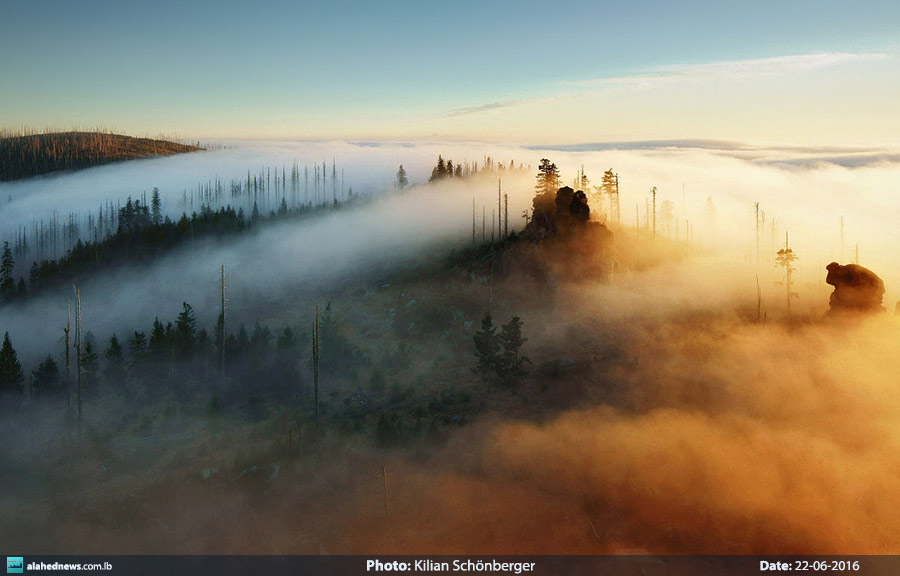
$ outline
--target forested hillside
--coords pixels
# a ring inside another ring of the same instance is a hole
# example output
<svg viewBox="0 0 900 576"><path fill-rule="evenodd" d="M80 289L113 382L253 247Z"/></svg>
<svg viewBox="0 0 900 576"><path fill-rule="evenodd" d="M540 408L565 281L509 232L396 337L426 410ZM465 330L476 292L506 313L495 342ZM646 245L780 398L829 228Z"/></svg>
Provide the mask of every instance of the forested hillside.
<svg viewBox="0 0 900 576"><path fill-rule="evenodd" d="M0 136L0 181L9 181L61 170L74 170L117 161L176 154L201 150L199 146L146 138L137 138L112 133L71 131L67 132Z"/></svg>

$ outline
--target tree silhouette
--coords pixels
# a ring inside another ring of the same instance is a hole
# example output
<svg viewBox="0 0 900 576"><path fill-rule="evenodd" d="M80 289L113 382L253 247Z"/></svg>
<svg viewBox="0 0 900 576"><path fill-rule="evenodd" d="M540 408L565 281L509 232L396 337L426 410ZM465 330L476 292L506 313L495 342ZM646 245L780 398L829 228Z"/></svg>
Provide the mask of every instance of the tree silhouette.
<svg viewBox="0 0 900 576"><path fill-rule="evenodd" d="M504 386L514 389L523 378L529 373L525 367L531 361L520 353L521 347L528 340L522 336L522 323L519 317L515 316L506 324L502 326L500 334L496 332L490 313L486 313L482 320L481 329L474 334L475 354L478 363L473 370L480 375L484 382L496 382Z"/></svg>
<svg viewBox="0 0 900 576"><path fill-rule="evenodd" d="M183 302L182 311L177 315L174 332L174 342L176 353L181 360L192 357L195 349L197 336L196 321L192 307L187 303Z"/></svg>
<svg viewBox="0 0 900 576"><path fill-rule="evenodd" d="M439 156L437 164L433 170L429 181L434 181L442 179L447 176L447 171L445 162L440 154Z"/></svg>
<svg viewBox="0 0 900 576"><path fill-rule="evenodd" d="M125 362L122 347L115 334L111 336L106 352L105 350L106 366L104 372L107 382L121 384L125 378Z"/></svg>
<svg viewBox="0 0 900 576"><path fill-rule="evenodd" d="M128 370L131 377L138 381L142 381L146 366L148 350L147 338L144 332L135 331L129 342L129 357Z"/></svg>
<svg viewBox="0 0 900 576"><path fill-rule="evenodd" d="M787 313L790 317L791 309L791 302L792 298L797 298L798 294L792 291L792 274L794 270L793 263L799 258L789 246L788 235L786 231L785 238L785 247L777 252L776 259L777 264L785 269L785 281L787 304Z"/></svg>
<svg viewBox="0 0 900 576"><path fill-rule="evenodd" d="M559 171L556 165L550 162L549 159L543 158L538 169L536 189L539 195L544 194L552 195L559 188Z"/></svg>
<svg viewBox="0 0 900 576"><path fill-rule="evenodd" d="M409 183L406 172L402 164L398 168L396 175L396 187L401 190L405 189Z"/></svg>
<svg viewBox="0 0 900 576"><path fill-rule="evenodd" d="M13 279L13 273L15 262L10 249L8 241L4 241L3 245L2 258L0 261L0 299L5 300L12 299L15 294L15 283Z"/></svg>
<svg viewBox="0 0 900 576"><path fill-rule="evenodd" d="M525 365L531 362L527 357L520 355L521 346L528 340L522 336L522 322L518 316L514 316L508 323L502 326L499 341L502 351L500 359L500 379L507 386L514 387L529 374Z"/></svg>
<svg viewBox="0 0 900 576"><path fill-rule="evenodd" d="M25 380L21 365L18 360L16 352L12 345L8 332L6 331L0 351L0 393L13 393L21 395L24 391L24 386Z"/></svg>
<svg viewBox="0 0 900 576"><path fill-rule="evenodd" d="M475 354L477 361L477 365L474 371L480 375L483 381L487 381L493 378L496 374L501 361L500 354L500 345L490 313L489 312L484 315L481 324L481 329L474 334Z"/></svg>
<svg viewBox="0 0 900 576"><path fill-rule="evenodd" d="M606 195L609 200L610 209L609 218L611 220L617 221L618 217L618 178L611 168L604 172L602 178L600 187L594 187L601 197L597 199L597 207L602 208L602 195Z"/></svg>
<svg viewBox="0 0 900 576"><path fill-rule="evenodd" d="M31 389L33 394L38 395L53 395L63 392L64 388L61 384L60 374L57 365L49 354L45 360L40 363L36 369L32 371L31 378Z"/></svg>
<svg viewBox="0 0 900 576"><path fill-rule="evenodd" d="M151 220L153 224L157 226L162 223L161 206L161 201L158 187L154 187L153 190L151 200Z"/></svg>
<svg viewBox="0 0 900 576"><path fill-rule="evenodd" d="M89 393L96 392L95 385L97 381L98 371L98 355L96 351L96 342L95 338L91 332L86 332L81 361L81 366L83 389Z"/></svg>

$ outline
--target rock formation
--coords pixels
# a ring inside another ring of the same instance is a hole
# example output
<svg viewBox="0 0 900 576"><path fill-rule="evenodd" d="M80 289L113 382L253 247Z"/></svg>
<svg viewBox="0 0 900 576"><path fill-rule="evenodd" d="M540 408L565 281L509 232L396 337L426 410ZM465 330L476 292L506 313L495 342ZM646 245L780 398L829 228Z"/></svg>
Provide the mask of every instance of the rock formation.
<svg viewBox="0 0 900 576"><path fill-rule="evenodd" d="M870 270L866 268L855 264L841 265L836 262L832 262L826 268L828 272L826 279L826 283L835 287L830 297L830 313L855 312L883 312L882 301L885 290L882 279Z"/></svg>

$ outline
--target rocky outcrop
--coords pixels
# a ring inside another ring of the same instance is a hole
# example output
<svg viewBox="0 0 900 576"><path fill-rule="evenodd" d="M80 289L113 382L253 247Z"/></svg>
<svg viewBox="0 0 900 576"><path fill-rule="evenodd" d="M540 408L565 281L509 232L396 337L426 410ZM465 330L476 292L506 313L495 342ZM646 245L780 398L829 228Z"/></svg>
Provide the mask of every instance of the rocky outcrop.
<svg viewBox="0 0 900 576"><path fill-rule="evenodd" d="M831 262L826 268L828 272L826 279L826 283L835 287L830 297L830 313L852 313L879 312L883 311L882 301L885 290L882 279L869 269L855 264L841 265L836 262Z"/></svg>

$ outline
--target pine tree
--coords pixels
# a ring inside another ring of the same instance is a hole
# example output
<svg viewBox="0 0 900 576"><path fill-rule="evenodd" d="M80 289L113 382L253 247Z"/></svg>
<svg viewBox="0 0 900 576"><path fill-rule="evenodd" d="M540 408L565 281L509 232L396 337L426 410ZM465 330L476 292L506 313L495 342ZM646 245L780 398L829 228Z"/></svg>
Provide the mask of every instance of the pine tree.
<svg viewBox="0 0 900 576"><path fill-rule="evenodd" d="M297 365L297 352L298 342L292 330L286 325L282 332L278 337L276 343L274 374L277 381L279 391L289 393L296 384L298 378Z"/></svg>
<svg viewBox="0 0 900 576"><path fill-rule="evenodd" d="M520 348L528 340L521 335L522 322L518 316L514 316L508 323L502 326L499 341L502 348L500 367L500 378L505 385L514 387L529 374L524 365L531 362L528 358L520 354Z"/></svg>
<svg viewBox="0 0 900 576"><path fill-rule="evenodd" d="M790 316L791 312L791 300L798 297L797 293L792 291L792 275L795 269L793 263L799 258L795 252L790 248L788 234L786 231L785 236L785 247L777 252L776 259L777 264L785 269L785 280L784 284L786 288L786 304L787 315Z"/></svg>
<svg viewBox="0 0 900 576"><path fill-rule="evenodd" d="M49 396L63 392L64 388L61 384L60 374L57 365L49 354L45 360L40 363L36 369L32 371L31 378L31 386L32 394Z"/></svg>
<svg viewBox="0 0 900 576"><path fill-rule="evenodd" d="M89 393L95 392L95 386L98 374L98 355L96 351L96 340L92 333L88 330L85 334L81 363L81 367L83 383L83 389Z"/></svg>
<svg viewBox="0 0 900 576"><path fill-rule="evenodd" d="M433 170L431 176L430 181L434 181L442 179L446 176L447 173L445 163L445 162L440 154L439 156L437 164Z"/></svg>
<svg viewBox="0 0 900 576"><path fill-rule="evenodd" d="M556 165L550 162L549 159L543 158L538 169L536 191L540 194L554 194L559 186L559 171Z"/></svg>
<svg viewBox="0 0 900 576"><path fill-rule="evenodd" d="M155 186L153 189L151 200L151 220L153 224L157 226L162 223L161 208L161 201L158 187L157 189Z"/></svg>
<svg viewBox="0 0 900 576"><path fill-rule="evenodd" d="M0 300L9 300L13 298L15 294L15 283L13 277L13 273L15 262L10 249L8 241L4 241L3 245L2 258L0 261Z"/></svg>
<svg viewBox="0 0 900 576"><path fill-rule="evenodd" d="M142 380L143 374L146 366L146 362L148 351L147 339L145 333L135 331L129 342L129 358L128 370L131 377L138 381Z"/></svg>
<svg viewBox="0 0 900 576"><path fill-rule="evenodd" d="M289 326L285 326L284 330L279 336L276 344L277 350L288 351L293 351L297 344L297 340Z"/></svg>
<svg viewBox="0 0 900 576"><path fill-rule="evenodd" d="M116 335L112 335L110 339L109 344L105 352L105 357L107 362L105 370L105 376L108 382L116 384L121 384L125 377L125 365L122 347Z"/></svg>
<svg viewBox="0 0 900 576"><path fill-rule="evenodd" d="M396 174L396 187L401 190L405 189L409 183L406 172L402 164L401 163Z"/></svg>
<svg viewBox="0 0 900 576"><path fill-rule="evenodd" d="M257 321L254 326L253 330L250 337L250 347L253 355L257 357L262 357L267 354L269 343L271 336L270 332L267 326L261 325L259 321Z"/></svg>
<svg viewBox="0 0 900 576"><path fill-rule="evenodd" d="M178 314L174 331L174 338L178 355L182 358L192 357L196 343L196 320L191 306L187 303L183 301L183 310Z"/></svg>
<svg viewBox="0 0 900 576"><path fill-rule="evenodd" d="M148 346L148 351L154 356L159 356L165 353L165 342L166 338L164 326L157 317L154 320L150 335Z"/></svg>
<svg viewBox="0 0 900 576"><path fill-rule="evenodd" d="M8 331L6 331L0 351L0 393L14 393L20 395L24 393L24 388L25 378L15 350L12 346Z"/></svg>
<svg viewBox="0 0 900 576"><path fill-rule="evenodd" d="M477 365L474 371L480 375L483 381L487 381L494 377L501 362L500 353L500 345L490 313L486 313L482 320L481 329L474 335L475 353L477 361Z"/></svg>
<svg viewBox="0 0 900 576"><path fill-rule="evenodd" d="M608 196L610 209L609 216L609 220L616 220L618 207L618 178L611 168L604 172L602 178L600 187L594 187L596 194L592 194L592 198L595 202L595 206L602 215L602 205L603 207L602 196L604 195Z"/></svg>

